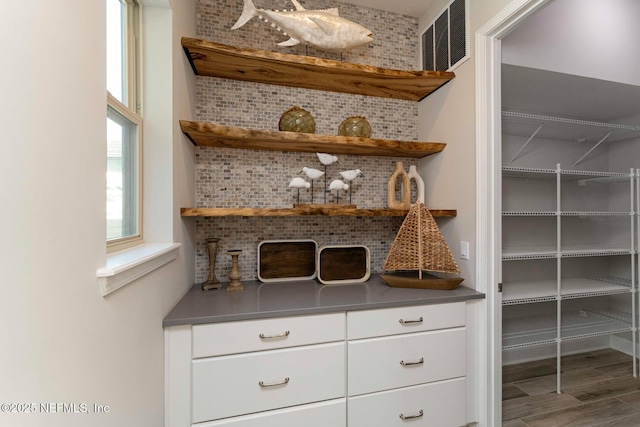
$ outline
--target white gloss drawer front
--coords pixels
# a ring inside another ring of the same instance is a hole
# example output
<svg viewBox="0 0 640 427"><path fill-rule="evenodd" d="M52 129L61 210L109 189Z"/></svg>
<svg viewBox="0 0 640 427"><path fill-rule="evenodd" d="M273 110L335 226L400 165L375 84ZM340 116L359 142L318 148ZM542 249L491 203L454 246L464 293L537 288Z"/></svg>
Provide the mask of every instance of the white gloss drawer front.
<svg viewBox="0 0 640 427"><path fill-rule="evenodd" d="M458 427L466 424L465 415L465 378L449 380L349 398L348 403L348 427Z"/></svg>
<svg viewBox="0 0 640 427"><path fill-rule="evenodd" d="M347 336L349 340L408 333L457 327L465 325L465 302L453 303L383 309L348 312L347 319Z"/></svg>
<svg viewBox="0 0 640 427"><path fill-rule="evenodd" d="M293 426L316 427L346 427L346 399L343 398L335 400L299 406L255 414L248 415L192 425L192 427L282 427Z"/></svg>
<svg viewBox="0 0 640 427"><path fill-rule="evenodd" d="M199 325L194 325L192 329L193 335L193 357L197 358L282 348L337 341L343 341L345 337L345 313L334 313L330 314L289 317Z"/></svg>
<svg viewBox="0 0 640 427"><path fill-rule="evenodd" d="M296 348L192 360L192 422L195 423L280 408L338 398L345 396L345 342L340 342Z"/></svg>
<svg viewBox="0 0 640 427"><path fill-rule="evenodd" d="M466 337L465 328L450 329L353 341L348 343L348 373L349 395L352 396L379 391L465 376L466 372Z"/></svg>

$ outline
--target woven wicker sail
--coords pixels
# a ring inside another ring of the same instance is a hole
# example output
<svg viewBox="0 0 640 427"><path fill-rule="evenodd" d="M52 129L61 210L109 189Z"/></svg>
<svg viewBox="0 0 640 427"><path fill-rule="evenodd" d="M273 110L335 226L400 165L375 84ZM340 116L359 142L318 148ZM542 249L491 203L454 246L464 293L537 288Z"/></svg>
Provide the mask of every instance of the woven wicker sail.
<svg viewBox="0 0 640 427"><path fill-rule="evenodd" d="M398 232L383 266L384 271L397 270L425 270L439 272L460 274L460 271L433 217L423 203L416 203L411 208Z"/></svg>

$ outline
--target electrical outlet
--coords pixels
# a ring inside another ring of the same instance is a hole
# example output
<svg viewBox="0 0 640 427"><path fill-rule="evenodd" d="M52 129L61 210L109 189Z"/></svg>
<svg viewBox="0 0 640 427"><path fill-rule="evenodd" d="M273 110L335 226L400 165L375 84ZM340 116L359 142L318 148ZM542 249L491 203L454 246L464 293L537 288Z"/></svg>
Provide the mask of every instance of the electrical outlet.
<svg viewBox="0 0 640 427"><path fill-rule="evenodd" d="M469 242L464 241L460 241L460 258L463 259L468 260L470 259L469 248Z"/></svg>

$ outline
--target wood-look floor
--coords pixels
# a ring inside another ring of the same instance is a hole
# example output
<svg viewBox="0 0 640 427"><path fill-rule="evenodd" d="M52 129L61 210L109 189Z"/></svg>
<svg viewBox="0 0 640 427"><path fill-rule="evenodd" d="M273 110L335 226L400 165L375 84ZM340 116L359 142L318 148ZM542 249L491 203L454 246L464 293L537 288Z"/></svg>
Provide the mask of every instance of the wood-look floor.
<svg viewBox="0 0 640 427"><path fill-rule="evenodd" d="M634 378L632 374L632 357L614 350L597 351L562 357L562 394L556 394L556 358L503 367L503 427L568 427L572 426L589 427L640 427L640 377Z"/></svg>

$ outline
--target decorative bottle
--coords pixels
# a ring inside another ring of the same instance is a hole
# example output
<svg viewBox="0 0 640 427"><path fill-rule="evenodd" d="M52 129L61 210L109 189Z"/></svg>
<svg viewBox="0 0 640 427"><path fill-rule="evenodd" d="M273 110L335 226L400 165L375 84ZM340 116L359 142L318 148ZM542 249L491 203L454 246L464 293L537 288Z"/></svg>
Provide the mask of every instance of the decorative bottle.
<svg viewBox="0 0 640 427"><path fill-rule="evenodd" d="M411 201L410 179L405 171L402 162L397 162L396 167L388 182L388 205L389 209L399 209L406 210L410 209ZM396 183L399 177L401 180L401 200L397 200L396 195Z"/></svg>
<svg viewBox="0 0 640 427"><path fill-rule="evenodd" d="M417 191L417 195L415 203L420 203L425 204L425 193L424 182L420 175L418 174L417 169L415 165L411 165L409 171L408 176L410 180L414 180L416 184Z"/></svg>

